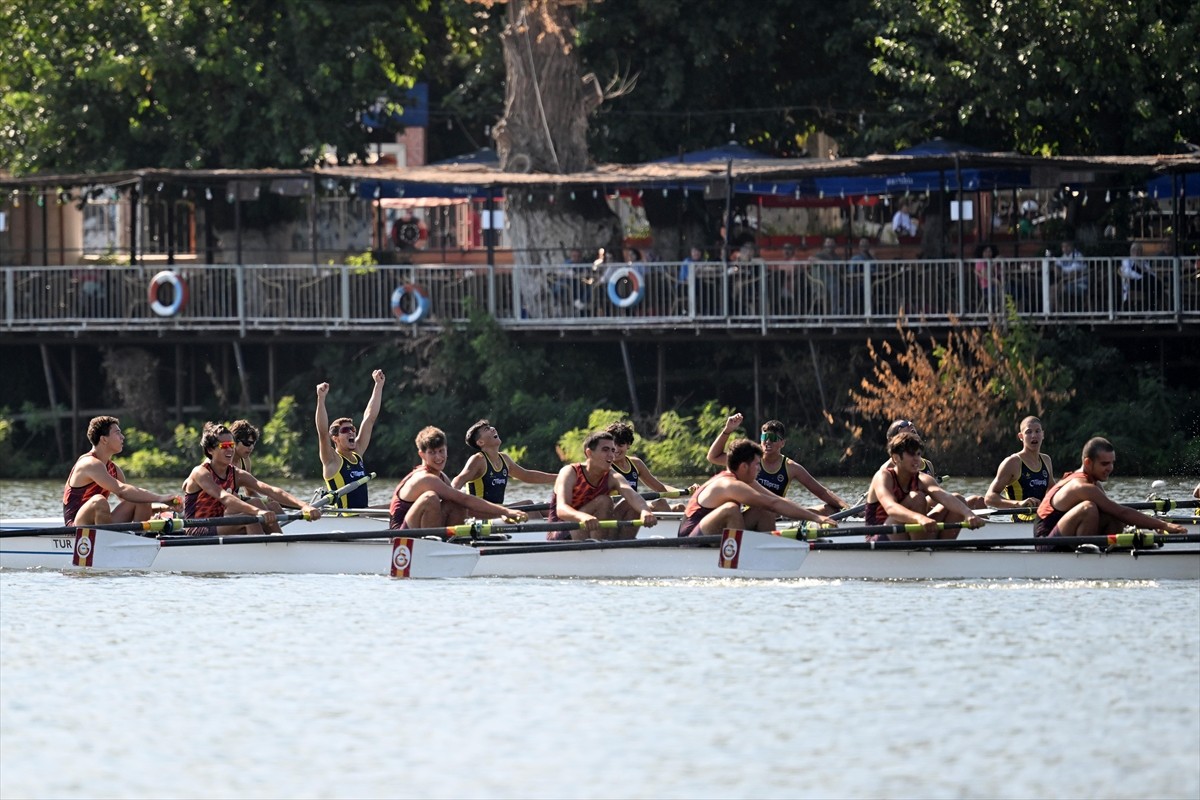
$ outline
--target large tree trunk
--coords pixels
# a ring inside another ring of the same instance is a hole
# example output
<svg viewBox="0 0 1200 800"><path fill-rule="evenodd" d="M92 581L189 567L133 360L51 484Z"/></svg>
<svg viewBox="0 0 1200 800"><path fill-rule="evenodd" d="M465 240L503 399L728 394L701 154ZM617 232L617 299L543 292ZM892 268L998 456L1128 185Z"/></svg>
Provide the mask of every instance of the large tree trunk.
<svg viewBox="0 0 1200 800"><path fill-rule="evenodd" d="M502 170L513 172L535 171L562 174L588 169L587 134L590 115L604 99L594 75L583 76L574 47L575 29L568 9L573 0L510 0L502 38L507 77L505 115L494 130ZM570 247L593 253L600 247L619 251L621 240L620 222L607 203L603 191L538 189L506 191L507 222L517 265L558 264L565 260ZM521 287L523 295L535 294L539 270L531 271Z"/></svg>

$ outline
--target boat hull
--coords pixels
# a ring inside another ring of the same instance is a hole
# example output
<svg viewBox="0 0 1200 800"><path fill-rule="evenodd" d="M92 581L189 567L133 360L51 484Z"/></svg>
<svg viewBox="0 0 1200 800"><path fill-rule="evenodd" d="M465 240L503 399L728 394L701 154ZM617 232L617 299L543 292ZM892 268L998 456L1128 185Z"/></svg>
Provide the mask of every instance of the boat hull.
<svg viewBox="0 0 1200 800"><path fill-rule="evenodd" d="M503 547L480 542L479 549L432 543L419 546L438 555L414 559L409 577L454 577L459 576L561 578L691 578L712 577L905 580L1002 579L1111 580L1200 580L1200 553L1193 546L1173 545L1155 551L1071 552L1041 552L1016 548L981 550L811 550L800 564L783 568L722 568L720 549L676 546L577 550L566 547L544 552L480 555L480 551L499 550ZM390 574L395 554L391 539L371 540L282 542L161 548L145 570L157 572L196 573ZM0 538L0 568L73 570L74 539L69 536ZM1019 538L1026 524L1003 525L1006 537ZM763 537L779 545L797 543L775 537ZM7 521L6 527L27 526L31 521ZM152 546L155 540L130 537Z"/></svg>

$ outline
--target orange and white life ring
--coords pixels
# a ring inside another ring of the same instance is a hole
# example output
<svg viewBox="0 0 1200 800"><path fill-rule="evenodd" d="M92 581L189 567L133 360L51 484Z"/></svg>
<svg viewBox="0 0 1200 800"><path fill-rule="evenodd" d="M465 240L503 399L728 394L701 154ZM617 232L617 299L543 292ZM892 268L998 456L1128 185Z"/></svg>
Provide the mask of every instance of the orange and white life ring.
<svg viewBox="0 0 1200 800"><path fill-rule="evenodd" d="M150 283L148 297L151 309L155 314L161 317L171 317L176 315L186 304L188 297L188 290L186 282L182 277L173 271L163 270L154 275ZM161 297L163 287L171 287L171 303L163 303Z"/></svg>

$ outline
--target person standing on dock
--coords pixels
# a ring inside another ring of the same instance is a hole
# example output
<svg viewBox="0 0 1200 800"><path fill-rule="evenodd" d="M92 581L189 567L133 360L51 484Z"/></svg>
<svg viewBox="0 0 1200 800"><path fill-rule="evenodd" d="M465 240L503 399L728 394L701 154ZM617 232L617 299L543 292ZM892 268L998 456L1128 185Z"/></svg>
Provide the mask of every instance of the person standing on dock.
<svg viewBox="0 0 1200 800"><path fill-rule="evenodd" d="M828 517L764 489L758 481L763 447L747 439L739 439L733 443L725 457L726 469L711 478L693 493L688 503L678 530L678 537L721 534L724 529L772 530L778 517L809 520L822 525L837 526L835 522Z"/></svg>
<svg viewBox="0 0 1200 800"><path fill-rule="evenodd" d="M372 371L373 388L360 425L356 428L351 418L341 417L329 424L325 401L330 388L329 382L317 384L315 420L323 478L329 490L333 492L369 474L364 459L371 440L374 425L380 409L385 376L381 369ZM368 490L365 484L336 499L335 506L342 508L369 508Z"/></svg>
<svg viewBox="0 0 1200 800"><path fill-rule="evenodd" d="M182 500L176 495L155 493L126 483L123 471L111 459L122 451L125 439L118 418L110 416L99 416L90 420L87 429L87 437L92 446L91 450L79 457L71 469L63 491L63 524L80 526L141 521L149 519L153 512L152 504L159 503L178 507ZM121 502L114 508L110 507L108 499L111 494L117 495Z"/></svg>
<svg viewBox="0 0 1200 800"><path fill-rule="evenodd" d="M999 466L997 473L985 495L987 506L994 508L1014 508L1027 507L1036 508L1048 490L1054 473L1050 457L1040 450L1044 435L1042 423L1037 417L1029 416L1022 420L1018 428L1017 438L1022 442L1022 450L1004 459Z"/></svg>

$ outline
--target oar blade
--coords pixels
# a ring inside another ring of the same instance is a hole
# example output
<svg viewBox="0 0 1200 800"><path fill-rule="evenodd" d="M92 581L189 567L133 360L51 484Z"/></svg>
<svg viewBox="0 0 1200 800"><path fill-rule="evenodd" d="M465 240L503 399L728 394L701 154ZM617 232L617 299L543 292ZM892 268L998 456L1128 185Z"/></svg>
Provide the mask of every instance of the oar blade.
<svg viewBox="0 0 1200 800"><path fill-rule="evenodd" d="M721 570L755 572L798 572L810 551L809 543L760 532L731 529L725 529L718 552L718 565Z"/></svg>
<svg viewBox="0 0 1200 800"><path fill-rule="evenodd" d="M453 578L467 577L471 575L479 558L479 551L473 548L430 539L405 537L396 537L391 540L391 577L404 579Z"/></svg>

